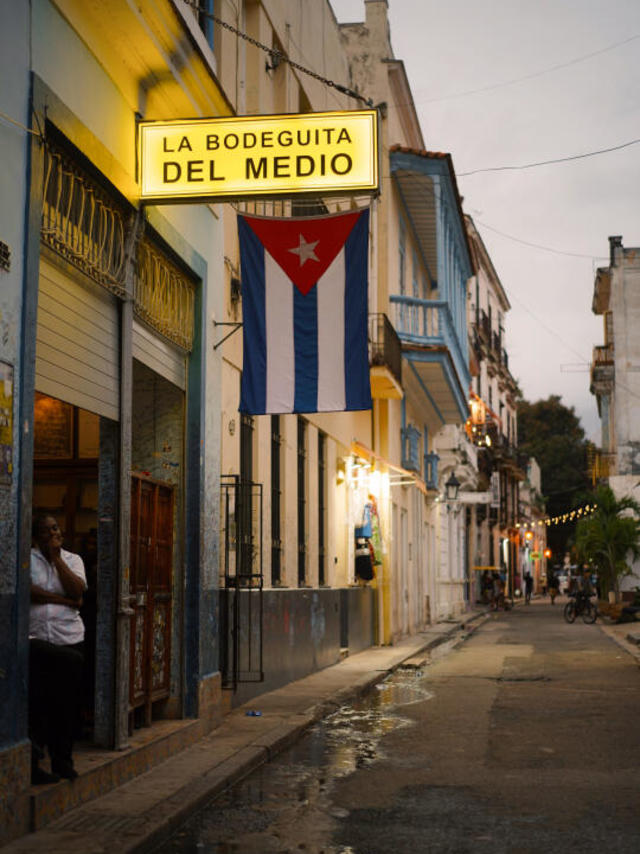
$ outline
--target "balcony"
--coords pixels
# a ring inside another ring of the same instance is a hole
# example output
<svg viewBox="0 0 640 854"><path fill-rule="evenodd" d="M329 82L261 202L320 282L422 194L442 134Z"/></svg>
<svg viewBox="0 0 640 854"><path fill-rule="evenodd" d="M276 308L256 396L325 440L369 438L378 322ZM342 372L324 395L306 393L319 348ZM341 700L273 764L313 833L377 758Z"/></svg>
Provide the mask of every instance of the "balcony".
<svg viewBox="0 0 640 854"><path fill-rule="evenodd" d="M371 392L373 399L399 399L403 398L402 381L402 356L400 339L387 316L383 313L369 314L368 331Z"/></svg>
<svg viewBox="0 0 640 854"><path fill-rule="evenodd" d="M391 318L402 345L403 367L403 385L406 397L423 422L435 430L446 424L458 424L465 421L468 414L467 393L470 381L467 318L467 283L474 270L473 259L465 224L452 161L450 155L437 152L418 151L400 146L390 146L390 171L399 207L402 212L416 257L431 283L434 299L424 299L416 295L408 296L405 291L406 282L399 282L396 294L390 293Z"/></svg>
<svg viewBox="0 0 640 854"><path fill-rule="evenodd" d="M614 348L612 344L593 347L590 389L592 394L599 396L609 394L613 390L615 378Z"/></svg>
<svg viewBox="0 0 640 854"><path fill-rule="evenodd" d="M466 393L470 383L466 342L466 335L460 336L454 325L449 304L442 300L426 300L415 297L392 295L390 301L394 311L392 318L402 346L402 353L409 363L411 369L405 372L405 388L416 396L426 397L442 423L457 423L466 419L468 412Z"/></svg>

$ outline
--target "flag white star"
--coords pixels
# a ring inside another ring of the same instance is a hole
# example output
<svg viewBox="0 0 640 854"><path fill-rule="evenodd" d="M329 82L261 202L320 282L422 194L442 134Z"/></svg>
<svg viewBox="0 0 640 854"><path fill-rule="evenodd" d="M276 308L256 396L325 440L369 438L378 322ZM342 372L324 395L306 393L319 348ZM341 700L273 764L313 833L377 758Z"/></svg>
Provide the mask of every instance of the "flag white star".
<svg viewBox="0 0 640 854"><path fill-rule="evenodd" d="M300 266L303 266L307 260L312 260L319 261L319 260L314 251L319 241L311 242L307 242L301 233L299 236L299 246L288 250L290 252L299 256Z"/></svg>

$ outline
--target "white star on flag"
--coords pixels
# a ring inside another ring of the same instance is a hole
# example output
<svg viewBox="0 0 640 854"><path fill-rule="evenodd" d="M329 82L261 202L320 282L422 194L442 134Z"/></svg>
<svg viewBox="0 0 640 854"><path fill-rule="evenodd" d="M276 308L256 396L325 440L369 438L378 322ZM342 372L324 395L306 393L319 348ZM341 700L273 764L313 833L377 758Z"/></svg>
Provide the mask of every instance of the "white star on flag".
<svg viewBox="0 0 640 854"><path fill-rule="evenodd" d="M307 260L312 260L319 261L319 260L314 251L319 241L310 242L306 242L304 237L300 232L299 239L299 246L288 250L290 253L297 254L299 257L301 268Z"/></svg>

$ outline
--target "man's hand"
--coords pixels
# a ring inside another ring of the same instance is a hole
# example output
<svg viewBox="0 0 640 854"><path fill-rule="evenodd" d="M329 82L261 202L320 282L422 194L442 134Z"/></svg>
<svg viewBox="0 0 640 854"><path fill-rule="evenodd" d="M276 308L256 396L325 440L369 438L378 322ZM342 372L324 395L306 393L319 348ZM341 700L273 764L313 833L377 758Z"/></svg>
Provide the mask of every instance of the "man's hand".
<svg viewBox="0 0 640 854"><path fill-rule="evenodd" d="M73 600L81 600L85 589L83 581L70 570L59 554L51 560L57 572L67 597Z"/></svg>
<svg viewBox="0 0 640 854"><path fill-rule="evenodd" d="M51 604L64 605L80 611L83 601L82 596L74 598L47 591L39 586L31 584L31 602L34 604Z"/></svg>

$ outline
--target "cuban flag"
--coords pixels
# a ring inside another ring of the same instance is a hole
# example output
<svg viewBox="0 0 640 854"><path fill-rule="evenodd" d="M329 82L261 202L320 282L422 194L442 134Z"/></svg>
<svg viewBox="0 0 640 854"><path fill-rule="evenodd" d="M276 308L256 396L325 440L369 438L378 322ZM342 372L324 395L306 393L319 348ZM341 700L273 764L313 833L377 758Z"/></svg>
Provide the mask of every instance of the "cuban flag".
<svg viewBox="0 0 640 854"><path fill-rule="evenodd" d="M238 221L242 275L243 324L243 364L240 411L249 414L301 413L371 409L367 330L368 302L368 272L367 259L369 210L312 218L268 218L239 215Z"/></svg>

